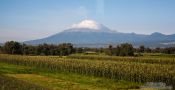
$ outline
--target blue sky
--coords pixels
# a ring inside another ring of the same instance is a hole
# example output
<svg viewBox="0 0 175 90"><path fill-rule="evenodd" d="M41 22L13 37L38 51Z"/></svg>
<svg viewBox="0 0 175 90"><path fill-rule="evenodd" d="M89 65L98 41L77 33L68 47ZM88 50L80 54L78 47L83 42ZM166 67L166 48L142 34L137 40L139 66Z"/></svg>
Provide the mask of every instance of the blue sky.
<svg viewBox="0 0 175 90"><path fill-rule="evenodd" d="M166 34L175 34L175 0L0 0L0 43L9 40L13 40L22 41L36 39L45 37L62 31L73 24L81 21L85 19L91 19L96 21L105 25L111 29L121 32L130 33L134 32L140 34L150 34L154 32L160 32Z"/></svg>

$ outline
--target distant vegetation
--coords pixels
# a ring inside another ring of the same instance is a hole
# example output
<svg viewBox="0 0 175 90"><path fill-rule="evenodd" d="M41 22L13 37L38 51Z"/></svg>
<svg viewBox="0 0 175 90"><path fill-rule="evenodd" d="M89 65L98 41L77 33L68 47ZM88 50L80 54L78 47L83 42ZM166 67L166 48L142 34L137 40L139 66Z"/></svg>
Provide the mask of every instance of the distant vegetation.
<svg viewBox="0 0 175 90"><path fill-rule="evenodd" d="M62 44L56 45L42 44L35 46L30 45L22 44L18 42L12 41L8 41L10 42L6 42L4 46L1 47L1 52L3 53L10 54L14 54L29 55L53 55L66 56L75 52L72 44L68 43L64 43Z"/></svg>
<svg viewBox="0 0 175 90"><path fill-rule="evenodd" d="M9 41L0 47L0 64L0 89L5 90L34 90L80 90L85 90L83 89L92 90L122 90L139 89L144 83L151 82L160 82L165 84L173 88L174 90L175 86L175 47L165 48L149 48L142 45L138 48L133 48L132 44L126 43L114 46L110 45L106 48L87 48L75 47L70 43L65 43L57 45L47 44L42 44L34 46L30 45L22 44L18 42L13 41Z"/></svg>
<svg viewBox="0 0 175 90"><path fill-rule="evenodd" d="M22 44L18 42L12 41L8 41L10 42L6 42L5 45L0 47L0 53L12 54L29 55L52 55L65 56L76 53L84 53L91 52L91 54L99 53L103 53L107 55L114 56L139 56L143 54L141 53L160 53L171 54L175 54L175 47L163 48L158 48L160 47L155 48L151 48L143 46L143 45L138 48L133 48L132 44L126 43L119 45L114 46L110 45L109 46L108 48L82 48L72 47L74 46L70 43L65 43L57 45L49 44L42 44L34 46L30 45Z"/></svg>
<svg viewBox="0 0 175 90"><path fill-rule="evenodd" d="M111 44L107 50L109 51L105 54L109 55L113 56L111 55L116 56L134 56L134 49L132 45L127 43L119 45L115 47L114 48Z"/></svg>

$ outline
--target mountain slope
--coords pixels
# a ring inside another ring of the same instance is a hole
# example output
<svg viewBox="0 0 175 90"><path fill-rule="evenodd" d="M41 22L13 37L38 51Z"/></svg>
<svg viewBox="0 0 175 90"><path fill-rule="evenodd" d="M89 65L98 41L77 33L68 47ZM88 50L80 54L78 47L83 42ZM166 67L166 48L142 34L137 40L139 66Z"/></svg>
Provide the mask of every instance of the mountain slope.
<svg viewBox="0 0 175 90"><path fill-rule="evenodd" d="M175 34L173 35L166 35L156 32L150 35L146 35L130 33L121 33L114 31L111 30L103 25L91 20L86 20L76 24L72 25L69 29L63 31L63 32L41 39L29 41L27 41L24 43L31 44L38 44L47 43L52 44L67 43L71 43L79 45L87 45L94 44L94 46L97 45L105 45L112 44L127 43L131 43L135 45L136 46L143 45L153 47L167 47L173 45L172 41L173 42L175 42ZM167 44L164 44L165 43Z"/></svg>

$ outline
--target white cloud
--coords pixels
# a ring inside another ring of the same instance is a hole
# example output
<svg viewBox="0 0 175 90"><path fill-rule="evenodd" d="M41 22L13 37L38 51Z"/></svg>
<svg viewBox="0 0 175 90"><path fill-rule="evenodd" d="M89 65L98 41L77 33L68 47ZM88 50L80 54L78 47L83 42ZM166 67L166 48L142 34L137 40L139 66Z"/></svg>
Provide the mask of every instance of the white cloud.
<svg viewBox="0 0 175 90"><path fill-rule="evenodd" d="M73 28L86 28L98 30L101 28L101 25L98 23L92 20L85 20L77 24L74 24L70 27Z"/></svg>

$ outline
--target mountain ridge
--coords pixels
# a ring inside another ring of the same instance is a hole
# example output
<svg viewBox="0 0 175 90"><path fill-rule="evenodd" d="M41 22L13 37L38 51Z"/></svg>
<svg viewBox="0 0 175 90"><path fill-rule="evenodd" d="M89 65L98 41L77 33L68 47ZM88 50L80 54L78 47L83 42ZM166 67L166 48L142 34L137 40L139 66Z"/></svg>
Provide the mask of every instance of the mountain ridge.
<svg viewBox="0 0 175 90"><path fill-rule="evenodd" d="M92 44L112 44L129 43L133 44L135 46L144 45L148 47L169 47L171 46L175 44L173 44L171 45L171 42L175 42L175 34L170 35L166 35L158 32L155 32L149 35L140 34L132 33L124 33L111 30L105 26L96 22L92 20L86 20L79 23L73 25L69 28L65 30L64 31L50 36L45 38L34 40L24 42L24 43L29 44L39 44L46 43L51 44L70 43L78 45ZM166 43L167 44L162 44L162 43ZM169 42L170 44L168 44Z"/></svg>

